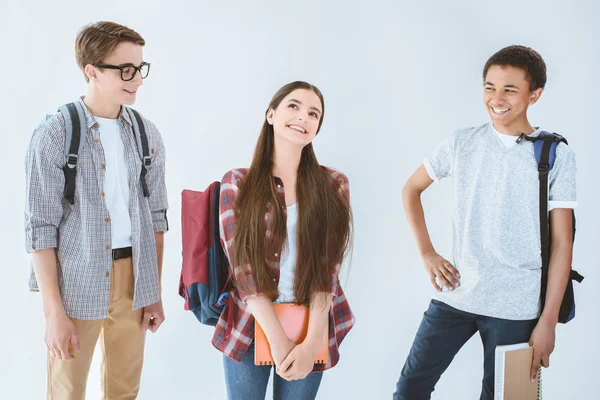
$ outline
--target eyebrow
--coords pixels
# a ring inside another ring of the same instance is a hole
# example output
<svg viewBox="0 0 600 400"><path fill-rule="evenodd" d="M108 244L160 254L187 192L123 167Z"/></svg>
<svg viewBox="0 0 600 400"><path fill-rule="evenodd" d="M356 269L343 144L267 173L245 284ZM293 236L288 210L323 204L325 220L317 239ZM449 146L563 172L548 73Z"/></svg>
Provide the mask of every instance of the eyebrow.
<svg viewBox="0 0 600 400"><path fill-rule="evenodd" d="M291 99L287 102L294 102L300 105L302 105L302 102L298 100L294 99ZM319 108L313 107L312 106L308 108L315 111L318 111L316 112L321 113L321 110L317 109Z"/></svg>
<svg viewBox="0 0 600 400"><path fill-rule="evenodd" d="M511 85L506 85L503 87L507 88L510 88L519 89L518 86L510 84ZM496 86L493 83L489 82L485 82L485 85Z"/></svg>

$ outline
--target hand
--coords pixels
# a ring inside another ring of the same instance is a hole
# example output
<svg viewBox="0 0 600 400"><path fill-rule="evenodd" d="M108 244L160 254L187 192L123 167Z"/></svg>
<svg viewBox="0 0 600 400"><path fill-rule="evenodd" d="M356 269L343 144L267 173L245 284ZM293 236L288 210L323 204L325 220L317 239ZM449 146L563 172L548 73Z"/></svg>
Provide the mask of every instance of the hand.
<svg viewBox="0 0 600 400"><path fill-rule="evenodd" d="M74 323L63 313L52 315L46 317L46 335L45 337L46 345L50 354L55 358L61 360L70 360L74 359L74 353L78 353L80 350L78 335Z"/></svg>
<svg viewBox="0 0 600 400"><path fill-rule="evenodd" d="M555 329L557 323L540 318L530 337L529 344L534 347L534 352L531 370L531 380L534 382L538 374L539 367L542 366L547 369L550 365L549 360L550 355L553 351L555 346Z"/></svg>
<svg viewBox="0 0 600 400"><path fill-rule="evenodd" d="M288 381L298 380L303 379L313 370L315 358L319 347L310 342L305 341L294 348L287 357L282 364L278 367L276 371L280 376Z"/></svg>
<svg viewBox="0 0 600 400"><path fill-rule="evenodd" d="M296 347L296 344L288 338L286 337L277 345L271 346L271 351L272 357L275 363L276 367L280 366L293 349Z"/></svg>
<svg viewBox="0 0 600 400"><path fill-rule="evenodd" d="M164 310L163 309L162 300L158 302L144 308L142 321L141 325L141 329L145 331L149 330L154 333L155 333L165 320Z"/></svg>
<svg viewBox="0 0 600 400"><path fill-rule="evenodd" d="M426 253L422 256L422 260L431 282L434 288L441 293L442 289L436 282L436 277L438 278L441 284L445 286L450 290L454 290L454 288L460 286L458 278L460 278L460 274L452 264L434 251Z"/></svg>

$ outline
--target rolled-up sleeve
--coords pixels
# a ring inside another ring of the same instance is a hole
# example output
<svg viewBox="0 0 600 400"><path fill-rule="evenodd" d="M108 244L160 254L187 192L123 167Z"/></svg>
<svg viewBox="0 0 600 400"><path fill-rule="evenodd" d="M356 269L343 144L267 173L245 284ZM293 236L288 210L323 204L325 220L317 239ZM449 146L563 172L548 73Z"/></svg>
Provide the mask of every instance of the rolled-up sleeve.
<svg viewBox="0 0 600 400"><path fill-rule="evenodd" d="M229 262L230 268L234 278L235 286L241 300L246 301L249 296L261 294L258 289L257 285L252 274L251 265L247 262L240 264L235 261L232 249L236 224L235 208L236 200L239 190L239 185L240 176L238 172L234 170L228 172L221 180L219 212L220 232L221 243L226 256Z"/></svg>
<svg viewBox="0 0 600 400"><path fill-rule="evenodd" d="M347 177L342 173L338 171L335 171L333 177L338 181L339 185L338 191L345 200L349 208L350 206L350 202L349 181ZM330 283L329 292L334 298L338 295L339 279L339 274L342 268L343 260L339 260L341 261L335 265L331 278Z"/></svg>
<svg viewBox="0 0 600 400"><path fill-rule="evenodd" d="M452 175L454 167L454 154L455 140L456 134L454 136L445 140L438 145L431 156L423 159L423 164L429 176L432 180L437 181Z"/></svg>
<svg viewBox="0 0 600 400"><path fill-rule="evenodd" d="M26 249L29 253L42 249L56 248L58 243L58 227L63 216L64 174L62 169L65 161L63 132L58 132L56 128L57 124L45 123L35 130L26 153L25 161L26 185L24 224Z"/></svg>
<svg viewBox="0 0 600 400"><path fill-rule="evenodd" d="M575 154L565 143L560 143L556 150L556 160L549 176L549 210L560 208L576 209L577 205L576 184L576 175L577 171Z"/></svg>
<svg viewBox="0 0 600 400"><path fill-rule="evenodd" d="M148 187L150 195L148 201L152 217L153 226L154 232L165 232L169 230L167 216L168 202L165 175L166 153L164 143L160 133L154 124L149 121L146 121L150 131L150 139L154 146L151 151L153 152L153 160L146 177Z"/></svg>

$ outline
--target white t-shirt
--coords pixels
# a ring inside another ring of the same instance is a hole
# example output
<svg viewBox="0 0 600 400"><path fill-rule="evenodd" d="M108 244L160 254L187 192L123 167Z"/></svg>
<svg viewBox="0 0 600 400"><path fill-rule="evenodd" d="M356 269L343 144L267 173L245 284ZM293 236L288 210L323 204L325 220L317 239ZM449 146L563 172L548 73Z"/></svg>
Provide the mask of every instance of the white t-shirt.
<svg viewBox="0 0 600 400"><path fill-rule="evenodd" d="M541 254L539 216L539 178L532 142L526 141L512 145L493 130L492 123L477 127L463 129L439 145L430 157L423 161L429 176L435 181L452 175L454 187L453 254L449 259L461 273L460 286L453 291L445 290L435 295L436 299L463 311L498 318L514 320L527 320L537 318L540 312ZM557 145L555 165L549 173L549 208L576 208L576 164L574 152L564 142ZM540 135L538 130L529 136ZM510 141L517 140L510 136Z"/></svg>
<svg viewBox="0 0 600 400"><path fill-rule="evenodd" d="M508 148L510 148L516 145L519 137L501 133L499 132L491 125L492 128L498 137L504 145ZM539 130L537 130L533 133L535 133L539 134Z"/></svg>
<svg viewBox="0 0 600 400"><path fill-rule="evenodd" d="M110 217L112 248L115 249L132 246L131 235L131 220L129 212L130 195L129 190L129 173L125 157L125 151L118 120L94 117L99 125L100 138L104 152L105 158L105 172L103 188L105 194L104 198Z"/></svg>
<svg viewBox="0 0 600 400"><path fill-rule="evenodd" d="M287 232L287 239L286 244L282 252L282 256L280 262L280 275L278 287L279 295L277 302L295 302L294 287L294 281L297 262L297 215L297 203L287 207L287 222L286 226Z"/></svg>

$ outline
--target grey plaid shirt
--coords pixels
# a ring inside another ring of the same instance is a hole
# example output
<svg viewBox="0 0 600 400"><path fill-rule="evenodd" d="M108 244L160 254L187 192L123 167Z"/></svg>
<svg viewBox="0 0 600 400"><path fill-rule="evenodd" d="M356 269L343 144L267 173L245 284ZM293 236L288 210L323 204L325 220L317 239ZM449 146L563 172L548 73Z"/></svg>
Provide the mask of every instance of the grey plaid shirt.
<svg viewBox="0 0 600 400"><path fill-rule="evenodd" d="M26 156L26 192L25 217L26 249L30 253L40 249L55 248L57 254L59 288L67 317L85 320L102 319L108 316L111 267L112 263L111 230L109 214L103 197L105 156L100 139L99 125L80 98L85 112L85 123L88 129L77 165L75 200L73 206L64 198L65 132L65 121L61 113L57 113L34 131ZM130 208L135 286L133 308L137 309L160 301L158 268L154 232L163 232L168 230L166 211L168 207L165 179L165 149L160 133L154 125L146 119L148 140L152 160L146 178L150 194L149 198L144 198L140 180L141 162L128 113L122 112L118 120L124 145L126 161L129 169ZM38 289L32 265L29 285L32 292Z"/></svg>

